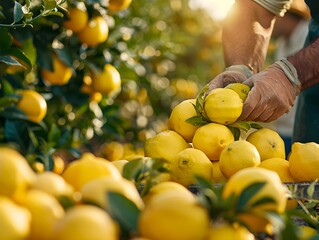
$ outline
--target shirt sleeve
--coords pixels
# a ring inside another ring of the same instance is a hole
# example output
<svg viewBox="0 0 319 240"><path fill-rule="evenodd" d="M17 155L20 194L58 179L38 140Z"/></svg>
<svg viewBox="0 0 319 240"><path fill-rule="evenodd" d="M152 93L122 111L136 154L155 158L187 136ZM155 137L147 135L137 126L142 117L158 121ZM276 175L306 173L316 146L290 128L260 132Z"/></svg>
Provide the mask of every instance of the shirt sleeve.
<svg viewBox="0 0 319 240"><path fill-rule="evenodd" d="M263 7L274 14L278 16L279 16L283 17L287 11L288 10L289 10L292 0L252 0Z"/></svg>

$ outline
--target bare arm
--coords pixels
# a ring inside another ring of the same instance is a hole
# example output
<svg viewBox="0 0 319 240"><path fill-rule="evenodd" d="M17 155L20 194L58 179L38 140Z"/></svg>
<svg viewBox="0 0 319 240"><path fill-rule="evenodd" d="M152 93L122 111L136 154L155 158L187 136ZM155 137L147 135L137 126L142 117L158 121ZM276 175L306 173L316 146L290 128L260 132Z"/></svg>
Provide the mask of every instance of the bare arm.
<svg viewBox="0 0 319 240"><path fill-rule="evenodd" d="M256 73L260 71L266 57L269 42L275 21L275 15L253 1L251 0L237 0L224 23L223 30L223 46L226 66L241 64L251 67L254 73Z"/></svg>

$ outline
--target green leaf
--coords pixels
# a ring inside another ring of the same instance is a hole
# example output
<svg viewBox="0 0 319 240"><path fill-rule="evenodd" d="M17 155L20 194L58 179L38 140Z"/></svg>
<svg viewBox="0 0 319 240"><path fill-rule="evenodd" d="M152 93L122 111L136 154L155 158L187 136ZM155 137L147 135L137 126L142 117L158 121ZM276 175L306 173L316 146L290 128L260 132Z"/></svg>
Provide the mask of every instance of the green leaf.
<svg viewBox="0 0 319 240"><path fill-rule="evenodd" d="M122 230L128 235L133 232L136 232L137 230L138 219L141 212L141 211L132 201L120 194L115 192L107 192L107 197L109 204L110 207L108 209L109 213L112 217L114 219L118 222Z"/></svg>
<svg viewBox="0 0 319 240"><path fill-rule="evenodd" d="M28 38L24 40L23 43L22 49L25 55L30 62L31 66L34 66L35 62L36 64L37 55L37 51L33 43L33 39L32 38Z"/></svg>
<svg viewBox="0 0 319 240"><path fill-rule="evenodd" d="M19 109L14 106L9 106L7 107L1 111L0 112L0 116L1 116L8 119L15 119L24 120L28 120L28 117Z"/></svg>
<svg viewBox="0 0 319 240"><path fill-rule="evenodd" d="M56 0L46 0L42 1L44 2L44 10L48 12L54 9L57 7L57 3ZM49 11L47 11L48 9Z"/></svg>
<svg viewBox="0 0 319 240"><path fill-rule="evenodd" d="M15 1L14 10L14 23L16 23L20 21L24 16L23 7L19 2Z"/></svg>
<svg viewBox="0 0 319 240"><path fill-rule="evenodd" d="M264 127L262 125L255 122L252 122L248 121L247 123L249 124L251 128L258 129L260 129Z"/></svg>
<svg viewBox="0 0 319 240"><path fill-rule="evenodd" d="M264 187L265 183L266 182L254 182L245 188L238 197L237 204L237 209L240 211L246 208L249 202L254 196L256 194Z"/></svg>
<svg viewBox="0 0 319 240"><path fill-rule="evenodd" d="M129 180L136 180L138 176L142 171L144 167L144 162L145 162L143 158L139 158L134 160L133 160L124 165L123 172L123 177Z"/></svg>
<svg viewBox="0 0 319 240"><path fill-rule="evenodd" d="M0 56L0 62L2 62L8 65L15 65L22 66L18 61L11 56L5 55L4 56Z"/></svg>
<svg viewBox="0 0 319 240"><path fill-rule="evenodd" d="M185 122L192 124L194 126L202 126L208 123L202 116L194 116L185 120L187 121Z"/></svg>
<svg viewBox="0 0 319 240"><path fill-rule="evenodd" d="M11 34L9 33L8 28L6 28L0 27L0 52L4 52L9 51L7 50L11 47L13 40L13 38Z"/></svg>
<svg viewBox="0 0 319 240"><path fill-rule="evenodd" d="M251 126L248 122L243 122L239 121L228 125L228 127L231 127L240 129L246 132L249 130L250 130Z"/></svg>
<svg viewBox="0 0 319 240"><path fill-rule="evenodd" d="M319 234L315 234L317 235L311 237L309 240L319 240Z"/></svg>
<svg viewBox="0 0 319 240"><path fill-rule="evenodd" d="M239 128L232 127L230 126L226 126L229 128L233 135L235 140L239 140L241 133Z"/></svg>
<svg viewBox="0 0 319 240"><path fill-rule="evenodd" d="M59 141L61 137L61 132L60 130L54 122L51 126L51 127L48 134L48 143L51 144L53 145L51 146L55 146Z"/></svg>
<svg viewBox="0 0 319 240"><path fill-rule="evenodd" d="M257 206L269 203L275 203L275 200L273 198L269 197L266 197L262 198L256 201L249 205L252 207L257 207Z"/></svg>
<svg viewBox="0 0 319 240"><path fill-rule="evenodd" d="M317 183L317 181L315 181L311 183L307 188L307 193L310 198L312 198L314 195Z"/></svg>
<svg viewBox="0 0 319 240"><path fill-rule="evenodd" d="M17 59L22 61L22 63L26 64L27 69L32 67L32 65L29 59L22 50L23 49L17 48L11 48L8 52L8 54L17 58Z"/></svg>
<svg viewBox="0 0 319 240"><path fill-rule="evenodd" d="M30 141L27 124L23 122L16 120L6 120L5 123L4 127L4 131L5 137L8 142L12 142L17 144L24 151L26 151L29 147Z"/></svg>
<svg viewBox="0 0 319 240"><path fill-rule="evenodd" d="M20 96L15 94L14 96L15 89L14 91L14 89L8 81L4 79L1 80L1 86L0 84L2 91L2 93L5 97L6 95L10 95L12 96L7 96L7 97L12 99L16 99L16 103L21 97ZM1 103L0 105L1 107Z"/></svg>

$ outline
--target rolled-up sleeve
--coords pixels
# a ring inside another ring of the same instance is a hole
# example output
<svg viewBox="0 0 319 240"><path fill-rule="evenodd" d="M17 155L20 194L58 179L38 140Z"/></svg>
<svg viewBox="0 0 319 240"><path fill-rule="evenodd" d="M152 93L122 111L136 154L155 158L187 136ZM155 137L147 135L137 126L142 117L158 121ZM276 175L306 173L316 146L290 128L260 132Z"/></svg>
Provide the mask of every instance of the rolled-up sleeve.
<svg viewBox="0 0 319 240"><path fill-rule="evenodd" d="M289 10L292 0L252 0L263 7L274 14L278 16L279 16L283 17L287 11L288 10Z"/></svg>

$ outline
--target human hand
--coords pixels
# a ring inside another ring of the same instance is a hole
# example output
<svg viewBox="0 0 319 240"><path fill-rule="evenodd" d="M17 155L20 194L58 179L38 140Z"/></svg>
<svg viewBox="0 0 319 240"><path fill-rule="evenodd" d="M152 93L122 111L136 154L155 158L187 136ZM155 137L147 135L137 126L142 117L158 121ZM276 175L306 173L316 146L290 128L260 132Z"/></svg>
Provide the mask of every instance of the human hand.
<svg viewBox="0 0 319 240"><path fill-rule="evenodd" d="M296 97L300 92L301 86L295 68L286 60L281 60L271 65L267 68L243 82L245 84L251 87L251 89L244 103L243 110L239 120L245 120L265 122L270 122L278 118L285 113L287 113L293 105Z"/></svg>
<svg viewBox="0 0 319 240"><path fill-rule="evenodd" d="M215 77L215 78L208 83L208 90L207 90L205 95L208 95L213 89L218 88L223 88L229 84L232 83L241 83L247 80L252 74L251 70L246 66L244 65L233 65L229 67L225 69L226 70Z"/></svg>

